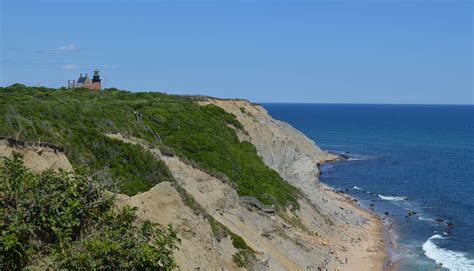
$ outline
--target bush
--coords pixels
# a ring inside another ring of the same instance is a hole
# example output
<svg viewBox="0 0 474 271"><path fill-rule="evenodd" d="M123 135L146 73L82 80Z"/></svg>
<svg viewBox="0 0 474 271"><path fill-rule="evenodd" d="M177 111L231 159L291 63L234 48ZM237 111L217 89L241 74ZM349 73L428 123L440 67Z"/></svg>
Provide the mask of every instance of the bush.
<svg viewBox="0 0 474 271"><path fill-rule="evenodd" d="M249 247L243 239L243 238L229 231L232 241L233 246L238 249L237 253L233 255L233 259L237 264L238 266L243 267L249 267L256 261L255 252L254 250Z"/></svg>
<svg viewBox="0 0 474 271"><path fill-rule="evenodd" d="M110 211L102 217L101 221L91 228L86 231L86 237L82 240L80 245L70 245L60 252L56 252L55 258L58 259L57 267L73 270L90 270L97 269L120 270L173 270L176 266L172 253L176 246L178 239L170 224L167 229L163 229L155 224L146 221L139 226L134 226L135 214L135 210L126 205L118 215Z"/></svg>
<svg viewBox="0 0 474 271"><path fill-rule="evenodd" d="M117 214L113 210L114 196L104 196L105 192L103 185L95 179L87 177L85 170L79 170L75 173L71 172L47 170L41 173L35 173L25 167L20 154L14 153L11 158L6 158L0 168L0 246L0 270L17 270L29 264L35 264L47 257L57 269L119 269L150 268L168 271L176 266L172 254L179 240L171 227L165 230L147 220L140 226L134 226L135 217L134 210L127 207Z"/></svg>
<svg viewBox="0 0 474 271"><path fill-rule="evenodd" d="M147 190L156 183L168 179L169 175L165 166L142 148L129 146L125 143L107 138L104 133L119 133L139 138L152 144L158 145L165 155L174 155L196 164L207 172L219 173L229 179L241 196L253 196L265 204L274 204L283 207L290 203L297 208L298 191L286 182L273 170L266 165L258 155L256 148L249 142L240 142L232 126L243 131L243 126L233 115L214 105L201 106L196 102L196 98L170 95L159 93L135 93L116 90L99 91L81 89L61 90L32 87L17 84L6 88L0 88L0 135L36 142L46 140L65 147L67 156L74 166L86 164L93 170L110 169L110 173L119 180L123 192L130 195ZM146 126L160 135L162 142L158 143L152 132ZM141 117L137 117L135 111L139 111Z"/></svg>

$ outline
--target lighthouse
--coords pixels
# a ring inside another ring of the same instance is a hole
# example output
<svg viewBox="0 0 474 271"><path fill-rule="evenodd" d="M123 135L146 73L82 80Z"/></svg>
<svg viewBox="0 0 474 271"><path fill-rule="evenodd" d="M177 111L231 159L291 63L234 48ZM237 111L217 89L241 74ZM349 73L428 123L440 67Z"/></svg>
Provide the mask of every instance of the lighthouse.
<svg viewBox="0 0 474 271"><path fill-rule="evenodd" d="M85 76L81 73L78 80L73 80L71 83L71 80L68 80L68 89L80 88L84 88L96 90L101 90L101 81L98 69L95 69L93 73L93 77L91 81L91 79L86 72Z"/></svg>
<svg viewBox="0 0 474 271"><path fill-rule="evenodd" d="M101 90L101 81L98 68L97 70L96 68L93 73L92 85L92 89Z"/></svg>

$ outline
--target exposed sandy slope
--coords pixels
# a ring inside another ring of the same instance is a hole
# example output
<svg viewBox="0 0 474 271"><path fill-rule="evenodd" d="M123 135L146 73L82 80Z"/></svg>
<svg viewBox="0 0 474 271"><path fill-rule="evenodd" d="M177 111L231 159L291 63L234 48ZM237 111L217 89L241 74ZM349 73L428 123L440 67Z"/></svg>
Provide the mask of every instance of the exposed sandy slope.
<svg viewBox="0 0 474 271"><path fill-rule="evenodd" d="M108 135L130 143L139 144L148 149L158 158L165 162L178 182L188 193L192 195L201 206L218 221L229 228L233 232L241 236L258 254L261 261L268 262L268 270L292 270L315 269L323 262L325 256L319 256L326 252L325 241L311 234L290 226L278 217L262 213L254 209L240 204L235 189L222 181L200 170L195 168L176 157L163 156L158 149L149 149L144 143L136 139L124 138L120 135ZM258 270L266 269L264 265L258 265ZM179 223L179 218L170 222ZM159 209L158 213L164 211Z"/></svg>
<svg viewBox="0 0 474 271"><path fill-rule="evenodd" d="M0 159L7 157L10 157L13 151L20 152L23 156L23 160L26 166L27 166L35 171L41 171L50 168L58 169L61 168L67 170L72 170L72 166L67 158L64 153L56 151L46 147L11 147L6 140L0 140Z"/></svg>
<svg viewBox="0 0 474 271"><path fill-rule="evenodd" d="M181 270L216 270L220 267L228 269L239 269L232 261L232 256L236 251L228 237L218 242L214 239L210 226L207 220L201 216L194 214L192 210L183 203L177 191L170 182L164 182L157 185L148 191L131 197L120 194L116 204L120 207L126 204L138 207L137 216L142 219L147 219L153 222L163 225L172 224L177 231L182 241L179 249L174 253L177 262Z"/></svg>
<svg viewBox="0 0 474 271"><path fill-rule="evenodd" d="M250 246L261 255L264 260L268 261L270 270L296 270L307 267L316 267L320 260L314 258L309 251L314 247L311 243L304 240L300 240L300 244L297 244L296 229L292 228L288 230L284 230L284 222L280 218L267 215L239 204L236 191L228 185L200 170L194 168L175 157L169 157L163 156L162 158L168 166L177 180L206 210L211 215L222 224L226 226L233 232L241 236L247 243ZM262 236L264 232L268 233L269 238ZM280 233L286 233L282 237Z"/></svg>
<svg viewBox="0 0 474 271"><path fill-rule="evenodd" d="M172 224L177 231L182 242L178 250L174 253L177 262L181 270L242 270L234 262L232 257L237 251L233 246L230 237L223 238L220 242L217 242L214 237L208 221L204 217L196 215L193 211L182 202L181 198L171 182L164 182L157 185L148 191L131 197L119 194L117 196L117 206L120 208L126 204L138 207L137 214L140 219L146 219L162 225ZM72 166L64 153L45 147L11 147L6 140L0 140L0 159L11 156L14 151L21 152L26 166L36 171L40 171L51 168L56 169L72 170ZM116 136L115 138L121 139L130 143L132 142Z"/></svg>
<svg viewBox="0 0 474 271"><path fill-rule="evenodd" d="M342 270L381 270L385 257L382 232L382 225L379 219L370 213L358 207L353 201L325 186L320 188L318 164L326 161L337 160L336 156L321 150L315 143L299 131L284 122L272 119L264 108L244 100L231 100L205 99L201 104L214 104L235 115L243 125L247 133L237 132L240 139L249 141L256 146L258 152L266 163L283 177L288 182L301 189L301 190L310 201L302 204L298 215L309 230L316 232L324 239L329 240L329 247L335 251L331 255L330 268L338 267ZM347 256L348 264L344 263ZM339 264L340 260L345 264Z"/></svg>
<svg viewBox="0 0 474 271"><path fill-rule="evenodd" d="M325 194L332 213L326 217L310 203L304 200L300 201L301 208L298 215L309 230L307 231L291 226L279 217L262 213L254 209L239 204L237 193L232 187L220 180L200 170L195 168L176 157L163 156L158 149L149 149L144 142L136 139L124 138L120 135L108 135L111 137L148 148L157 158L165 162L180 185L204 207L209 214L232 231L242 237L259 255L262 260L268 262L269 270L317 270L318 266L323 266L325 262L332 268L338 266L343 270L371 270L368 257L373 257L380 254L376 252L367 253L366 249L381 245L367 236L370 230L378 234L378 229L374 228L377 223L366 223L365 214L350 203L350 201L334 192ZM335 225L328 224L328 217L340 216L341 224L337 225L340 229L335 231ZM184 217L177 217L166 222L177 224L190 214L184 213ZM346 256L351 260L350 264L341 264L336 260L336 256L344 260ZM156 214L150 214L150 219L164 211L160 204L156 206ZM141 194L136 196L149 201L153 200L158 197L145 197ZM200 246L199 240L185 244L189 246ZM353 236L354 240L347 239L342 236ZM355 223L360 223L360 227L354 228ZM257 270L263 270L264 266L259 266ZM343 246L347 248L347 252L343 252ZM333 254L329 253L330 249L334 250ZM214 248L219 251L219 247Z"/></svg>

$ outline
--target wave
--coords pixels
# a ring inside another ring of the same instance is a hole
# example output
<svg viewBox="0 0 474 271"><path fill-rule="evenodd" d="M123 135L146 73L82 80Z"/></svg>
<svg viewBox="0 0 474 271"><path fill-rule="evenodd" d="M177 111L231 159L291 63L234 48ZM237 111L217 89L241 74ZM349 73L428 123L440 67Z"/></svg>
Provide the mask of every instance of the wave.
<svg viewBox="0 0 474 271"><path fill-rule="evenodd" d="M356 186L354 186L353 189L354 190L369 194L373 195L377 195L376 194L372 192Z"/></svg>
<svg viewBox="0 0 474 271"><path fill-rule="evenodd" d="M422 216L419 216L418 219L424 221L436 222L435 221L435 220L431 218L427 218Z"/></svg>
<svg viewBox="0 0 474 271"><path fill-rule="evenodd" d="M439 239L446 239L439 234L435 234L428 239L422 246L424 252L427 257L433 260L438 264L442 264L446 268L453 271L465 271L474 270L474 260L467 258L465 253L453 251L441 248L436 245L432 240Z"/></svg>
<svg viewBox="0 0 474 271"><path fill-rule="evenodd" d="M379 194L378 193L378 197L384 200L395 201L402 201L406 199L406 197L396 196L387 196Z"/></svg>
<svg viewBox="0 0 474 271"><path fill-rule="evenodd" d="M381 199L389 201L402 201L407 199L407 197L397 196L388 196L380 194L374 193L368 190L366 190L357 186L354 186L353 189L354 190L362 192L376 196L377 196Z"/></svg>
<svg viewBox="0 0 474 271"><path fill-rule="evenodd" d="M358 161L365 160L368 158L358 157L351 157L346 160L348 161Z"/></svg>

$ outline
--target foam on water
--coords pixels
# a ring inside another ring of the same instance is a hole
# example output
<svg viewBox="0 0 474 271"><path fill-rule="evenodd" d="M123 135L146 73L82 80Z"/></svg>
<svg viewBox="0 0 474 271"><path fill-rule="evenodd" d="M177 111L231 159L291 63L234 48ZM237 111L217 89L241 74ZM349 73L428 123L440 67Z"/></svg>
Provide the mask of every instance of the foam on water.
<svg viewBox="0 0 474 271"><path fill-rule="evenodd" d="M431 218L428 218L421 216L417 218L420 220L432 222L435 222L435 220Z"/></svg>
<svg viewBox="0 0 474 271"><path fill-rule="evenodd" d="M435 234L428 239L422 246L424 252L427 257L433 260L437 263L442 265L452 271L470 271L474 270L474 260L467 258L465 253L453 251L441 248L435 244L433 240L440 239L445 239L441 235Z"/></svg>
<svg viewBox="0 0 474 271"><path fill-rule="evenodd" d="M396 196L387 196L379 194L378 193L378 197L384 200L395 201L402 201L406 199L406 197Z"/></svg>
<svg viewBox="0 0 474 271"><path fill-rule="evenodd" d="M367 160L365 158L361 157L350 157L352 158L348 158L347 161L356 161Z"/></svg>

